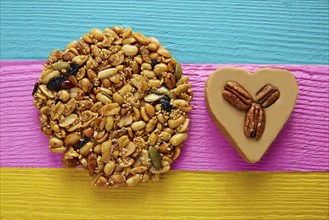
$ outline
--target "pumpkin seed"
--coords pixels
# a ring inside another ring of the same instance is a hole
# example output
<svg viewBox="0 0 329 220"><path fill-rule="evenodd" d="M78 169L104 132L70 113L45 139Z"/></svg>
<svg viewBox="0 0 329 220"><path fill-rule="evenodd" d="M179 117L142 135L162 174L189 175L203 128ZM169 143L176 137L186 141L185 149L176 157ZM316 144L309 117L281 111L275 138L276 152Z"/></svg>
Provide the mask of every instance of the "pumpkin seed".
<svg viewBox="0 0 329 220"><path fill-rule="evenodd" d="M175 68L175 73L176 81L180 80L182 73L181 65L178 61Z"/></svg>
<svg viewBox="0 0 329 220"><path fill-rule="evenodd" d="M152 165L158 170L160 170L162 167L162 165L159 152L153 147L151 145L148 150L148 153L149 157L151 160Z"/></svg>

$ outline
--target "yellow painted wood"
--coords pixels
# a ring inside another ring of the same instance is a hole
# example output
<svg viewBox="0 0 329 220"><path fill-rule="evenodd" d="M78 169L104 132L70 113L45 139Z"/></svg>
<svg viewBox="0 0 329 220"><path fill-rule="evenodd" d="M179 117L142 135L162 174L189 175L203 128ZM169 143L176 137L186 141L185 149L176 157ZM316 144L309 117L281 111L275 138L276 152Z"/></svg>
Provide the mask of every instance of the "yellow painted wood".
<svg viewBox="0 0 329 220"><path fill-rule="evenodd" d="M242 172L211 173L203 172L171 171L162 177L161 182L149 182L132 188L108 189L99 189L93 188L89 185L90 179L86 172L80 169L43 169L21 168L1 168L1 219L153 219L285 219L328 219L328 173L286 173Z"/></svg>

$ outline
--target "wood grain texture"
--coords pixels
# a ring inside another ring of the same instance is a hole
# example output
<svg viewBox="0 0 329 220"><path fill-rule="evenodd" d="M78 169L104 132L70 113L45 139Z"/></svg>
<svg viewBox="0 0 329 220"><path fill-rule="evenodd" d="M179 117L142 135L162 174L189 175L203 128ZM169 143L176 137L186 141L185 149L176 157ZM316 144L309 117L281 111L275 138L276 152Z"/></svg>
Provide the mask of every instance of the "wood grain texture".
<svg viewBox="0 0 329 220"><path fill-rule="evenodd" d="M328 66L288 65L231 65L242 67L249 71L254 71L259 68L263 67L284 68L290 70L296 76L299 86L299 95L297 103L291 117L262 160L256 164L246 164L228 143L214 125L207 111L204 98L204 87L207 77L216 69L224 65L183 64L183 72L188 75L194 92L194 98L192 102L193 110L190 114L191 120L188 139L178 160L174 162L173 169L184 170L204 170L227 171L255 170L270 171L329 171L329 149L329 105L328 101L329 89L329 78ZM47 139L40 131L40 126L38 120L38 111L32 104L32 98L31 93L34 82L38 79L43 63L39 61L1 61L0 110L0 147L1 151L0 162L2 167L61 167L60 156L50 153Z"/></svg>
<svg viewBox="0 0 329 220"><path fill-rule="evenodd" d="M329 39L328 17L329 9L327 0L310 1L306 0L292 0L272 1L254 0L250 1L236 0L229 1L223 0L202 1L184 0L135 1L131 0L115 1L96 0L91 2L87 0L74 1L30 0L1 0L1 59L46 59L50 51L57 48L62 48L72 40L80 37L94 27L103 28L114 25L131 26L134 30L139 31L149 36L156 36L172 53L180 62L202 63L291 63L328 64L329 57L328 53Z"/></svg>
<svg viewBox="0 0 329 220"><path fill-rule="evenodd" d="M250 219L273 219L277 220L284 219L294 219L313 220L328 219L328 173L255 173L251 172L229 173L217 173L178 171L170 171L158 182L148 182L132 188L108 189L97 189L89 186L90 177L81 169L45 169L1 168L1 219L136 219L223 219L227 220Z"/></svg>

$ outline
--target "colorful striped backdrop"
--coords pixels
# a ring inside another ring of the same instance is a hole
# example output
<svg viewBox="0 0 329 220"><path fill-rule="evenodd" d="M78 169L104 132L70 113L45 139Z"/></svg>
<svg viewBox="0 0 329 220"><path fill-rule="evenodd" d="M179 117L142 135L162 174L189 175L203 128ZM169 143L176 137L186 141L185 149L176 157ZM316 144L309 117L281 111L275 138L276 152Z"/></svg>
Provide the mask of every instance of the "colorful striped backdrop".
<svg viewBox="0 0 329 220"><path fill-rule="evenodd" d="M329 219L329 213L329 28L328 24L329 4L327 0L309 1L263 1L259 0L207 1L196 0L136 1L129 0L121 1L107 0L85 1L46 1L1 0L0 122L0 136L1 210L0 219L295 219ZM95 189L89 185L90 177L81 169L66 169L61 166L60 157L49 152L47 138L40 132L37 109L32 105L31 89L38 78L44 62L51 50L63 47L72 40L78 38L93 27L103 28L114 25L131 26L134 30L157 37L183 65L183 72L189 76L194 93L193 108L189 133L190 137L184 146L182 154L160 181L145 183L132 188L110 189ZM246 164L217 129L207 113L204 97L204 85L207 77L220 66L237 66L253 71L263 67L286 68L296 76L299 87L299 94L296 106L284 128L261 161L256 164Z"/></svg>

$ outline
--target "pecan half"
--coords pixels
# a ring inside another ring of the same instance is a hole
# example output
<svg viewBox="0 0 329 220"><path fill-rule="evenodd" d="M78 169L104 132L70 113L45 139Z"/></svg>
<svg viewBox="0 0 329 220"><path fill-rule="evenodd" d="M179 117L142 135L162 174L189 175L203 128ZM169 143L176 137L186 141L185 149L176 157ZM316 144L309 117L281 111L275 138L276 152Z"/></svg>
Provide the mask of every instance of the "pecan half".
<svg viewBox="0 0 329 220"><path fill-rule="evenodd" d="M90 52L90 48L88 44L84 41L82 40L83 39L79 40L77 45L77 49L81 54L88 55Z"/></svg>
<svg viewBox="0 0 329 220"><path fill-rule="evenodd" d="M248 110L251 105L251 104L253 101L253 99L249 92L246 91L242 86L237 83L232 81L228 81L226 84L222 93L223 97L231 104L235 107L241 110Z"/></svg>
<svg viewBox="0 0 329 220"><path fill-rule="evenodd" d="M119 129L121 130L116 130L111 133L110 138L113 139L117 139L124 135L126 135L128 133L126 129Z"/></svg>
<svg viewBox="0 0 329 220"><path fill-rule="evenodd" d="M167 73L164 78L164 83L167 88L171 89L175 87L176 83L176 79L174 75L170 73Z"/></svg>
<svg viewBox="0 0 329 220"><path fill-rule="evenodd" d="M265 125L265 112L261 105L256 103L253 103L248 111L247 111L245 119L244 129L244 133L247 137L254 138L257 140L260 139L264 131Z"/></svg>
<svg viewBox="0 0 329 220"><path fill-rule="evenodd" d="M95 154L91 154L88 156L87 163L87 169L89 173L90 177L91 176L95 173L97 165L97 158Z"/></svg>
<svg viewBox="0 0 329 220"><path fill-rule="evenodd" d="M50 64L57 62L60 58L61 60L62 54L62 52L58 50L53 50L50 54L48 58L48 59L47 63Z"/></svg>
<svg viewBox="0 0 329 220"><path fill-rule="evenodd" d="M269 84L267 84L259 90L256 94L256 101L258 101L264 109L270 106L276 102L279 98L280 97L280 93L278 89L275 87Z"/></svg>

